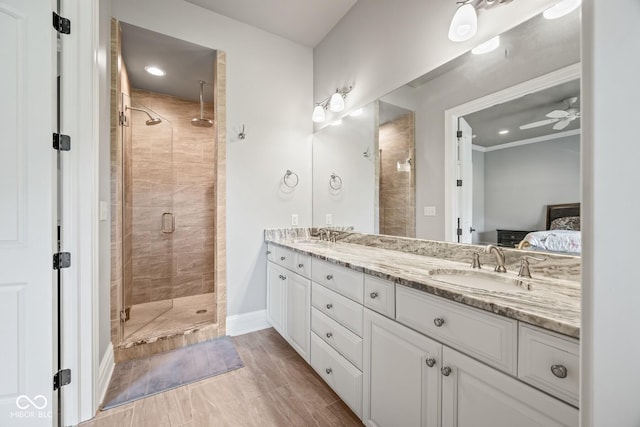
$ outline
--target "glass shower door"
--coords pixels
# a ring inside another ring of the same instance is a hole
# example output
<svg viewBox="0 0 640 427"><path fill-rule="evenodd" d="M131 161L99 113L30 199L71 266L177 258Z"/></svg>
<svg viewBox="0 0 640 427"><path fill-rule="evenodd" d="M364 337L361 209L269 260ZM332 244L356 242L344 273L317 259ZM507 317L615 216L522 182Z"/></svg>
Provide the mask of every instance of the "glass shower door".
<svg viewBox="0 0 640 427"><path fill-rule="evenodd" d="M124 342L132 342L162 334L158 327L162 315L173 307L172 293L174 272L173 235L175 224L173 197L175 180L173 158L173 125L146 105L144 97L131 101L128 96L123 94L124 113L122 121L124 147L123 154L123 242L123 284L121 322Z"/></svg>

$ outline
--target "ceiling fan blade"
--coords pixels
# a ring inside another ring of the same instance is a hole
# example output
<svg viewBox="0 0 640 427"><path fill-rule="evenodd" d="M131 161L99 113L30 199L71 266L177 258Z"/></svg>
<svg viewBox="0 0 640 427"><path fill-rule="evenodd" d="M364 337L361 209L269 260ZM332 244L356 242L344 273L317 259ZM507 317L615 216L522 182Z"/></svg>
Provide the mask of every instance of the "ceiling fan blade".
<svg viewBox="0 0 640 427"><path fill-rule="evenodd" d="M547 114L546 113L546 117L559 119L566 118L569 114L567 111L563 110L554 110Z"/></svg>
<svg viewBox="0 0 640 427"><path fill-rule="evenodd" d="M555 124L553 127L554 130L561 130L567 127L569 124L573 119L572 119L566 118L568 119L564 119Z"/></svg>
<svg viewBox="0 0 640 427"><path fill-rule="evenodd" d="M561 119L554 118L552 119L548 119L523 125L519 127L522 130L538 127L557 122Z"/></svg>

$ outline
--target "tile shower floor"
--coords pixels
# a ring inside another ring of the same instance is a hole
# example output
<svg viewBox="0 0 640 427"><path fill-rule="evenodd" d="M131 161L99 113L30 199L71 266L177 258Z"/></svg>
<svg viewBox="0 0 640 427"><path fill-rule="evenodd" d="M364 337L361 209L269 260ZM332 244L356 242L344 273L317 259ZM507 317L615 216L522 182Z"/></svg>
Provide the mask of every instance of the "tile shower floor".
<svg viewBox="0 0 640 427"><path fill-rule="evenodd" d="M215 323L215 295L211 293L173 299L173 304L171 308L171 300L166 300L134 305L131 309L130 320L125 323L125 335L124 344L151 338L169 336L182 333L187 330L196 329L203 325Z"/></svg>

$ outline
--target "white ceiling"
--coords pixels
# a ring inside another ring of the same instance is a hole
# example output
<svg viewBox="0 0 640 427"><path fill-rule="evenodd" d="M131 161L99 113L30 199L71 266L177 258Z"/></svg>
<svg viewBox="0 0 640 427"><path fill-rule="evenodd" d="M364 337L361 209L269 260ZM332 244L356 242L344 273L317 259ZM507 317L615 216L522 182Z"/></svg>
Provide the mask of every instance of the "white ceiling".
<svg viewBox="0 0 640 427"><path fill-rule="evenodd" d="M185 1L280 36L306 46L314 47L322 41L326 35L341 19L358 0L212 0L185 0Z"/></svg>

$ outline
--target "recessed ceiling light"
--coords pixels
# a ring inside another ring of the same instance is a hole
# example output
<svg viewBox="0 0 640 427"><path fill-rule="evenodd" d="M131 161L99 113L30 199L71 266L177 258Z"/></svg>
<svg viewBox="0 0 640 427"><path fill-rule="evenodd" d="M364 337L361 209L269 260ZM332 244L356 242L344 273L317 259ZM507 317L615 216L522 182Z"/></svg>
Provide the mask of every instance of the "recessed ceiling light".
<svg viewBox="0 0 640 427"><path fill-rule="evenodd" d="M499 47L500 43L500 39L499 36L497 36L481 44L474 48L471 52L474 54L483 54L488 53L494 50Z"/></svg>
<svg viewBox="0 0 640 427"><path fill-rule="evenodd" d="M503 130L501 130L498 132L500 135L504 135L509 133L509 130L505 129Z"/></svg>
<svg viewBox="0 0 640 427"><path fill-rule="evenodd" d="M355 117L362 115L364 109L360 108L350 113L350 116Z"/></svg>
<svg viewBox="0 0 640 427"><path fill-rule="evenodd" d="M342 119L339 119L331 123L332 126L337 126L342 124Z"/></svg>
<svg viewBox="0 0 640 427"><path fill-rule="evenodd" d="M543 12L543 16L547 19L556 19L564 16L576 9L581 5L581 0L563 0L552 7L548 9Z"/></svg>
<svg viewBox="0 0 640 427"><path fill-rule="evenodd" d="M145 66L144 68L148 73L153 75L156 76L165 76L166 74L166 72L158 67L154 66Z"/></svg>
<svg viewBox="0 0 640 427"><path fill-rule="evenodd" d="M478 136L475 134L473 134L472 137L474 139Z"/></svg>

